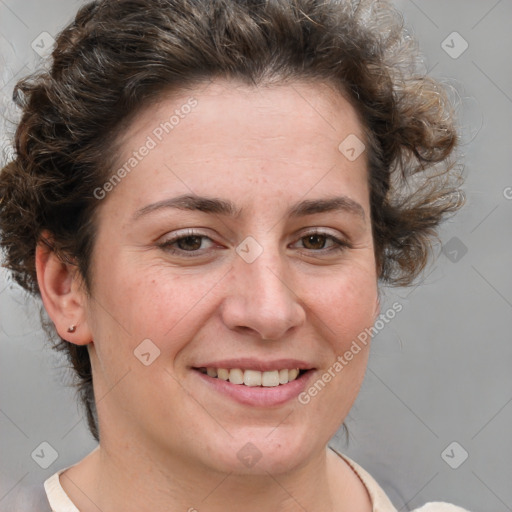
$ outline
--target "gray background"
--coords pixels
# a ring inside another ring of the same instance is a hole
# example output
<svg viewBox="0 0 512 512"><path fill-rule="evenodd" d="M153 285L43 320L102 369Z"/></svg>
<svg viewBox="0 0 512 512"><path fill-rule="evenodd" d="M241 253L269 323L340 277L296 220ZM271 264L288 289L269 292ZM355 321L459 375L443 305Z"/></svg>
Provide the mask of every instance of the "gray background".
<svg viewBox="0 0 512 512"><path fill-rule="evenodd" d="M512 229L512 143L511 139L512 85L511 51L512 45L512 0L469 1L465 0L396 0L413 34L417 37L432 75L451 85L458 96L466 180L467 207L443 226L436 260L428 269L419 287L383 290L383 312L397 300L404 308L375 338L363 388L346 422L350 431L350 443L346 445L340 432L331 444L361 464L383 487L399 510L410 510L429 501L451 501L472 511L499 512L512 510L512 345L511 341L512 275L511 269ZM4 270L0 271L0 413L1 445L0 506L26 485L41 483L57 470L77 462L96 446L86 429L72 390L65 386L70 376L61 357L49 350L39 323L39 305L10 282ZM0 0L0 101L4 118L15 119L9 98L16 80L42 63L31 45L34 40L42 47L40 32L56 35L81 3L68 0ZM59 457L45 470L30 455L43 442L49 442ZM7 158L10 151L4 140L12 127L8 122L2 132L2 151ZM466 40L469 46L459 57Z"/></svg>

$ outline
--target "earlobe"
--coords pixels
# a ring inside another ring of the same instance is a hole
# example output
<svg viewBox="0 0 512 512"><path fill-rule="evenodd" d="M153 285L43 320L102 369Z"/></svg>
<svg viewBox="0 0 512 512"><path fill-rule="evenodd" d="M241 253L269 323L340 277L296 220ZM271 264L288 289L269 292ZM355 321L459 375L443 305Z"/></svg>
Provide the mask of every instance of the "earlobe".
<svg viewBox="0 0 512 512"><path fill-rule="evenodd" d="M36 247L35 262L38 284L44 306L49 316L53 322L60 337L72 343L79 345L86 345L93 340L86 320L86 305L85 294L82 288L78 270L72 263L63 261L52 248L49 236L46 232Z"/></svg>

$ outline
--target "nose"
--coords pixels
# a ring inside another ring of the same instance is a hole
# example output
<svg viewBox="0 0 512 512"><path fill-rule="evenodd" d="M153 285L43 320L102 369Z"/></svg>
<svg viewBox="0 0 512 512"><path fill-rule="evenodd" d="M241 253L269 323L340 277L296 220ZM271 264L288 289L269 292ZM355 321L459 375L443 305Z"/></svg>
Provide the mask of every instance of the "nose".
<svg viewBox="0 0 512 512"><path fill-rule="evenodd" d="M241 334L248 333L262 340L281 340L291 331L305 322L305 312L298 295L297 284L293 281L291 271L286 265L285 257L276 249L270 249L270 243L264 246L264 250L251 264L240 257L236 256L228 283L227 295L221 306L221 315L224 323L228 328L237 331Z"/></svg>

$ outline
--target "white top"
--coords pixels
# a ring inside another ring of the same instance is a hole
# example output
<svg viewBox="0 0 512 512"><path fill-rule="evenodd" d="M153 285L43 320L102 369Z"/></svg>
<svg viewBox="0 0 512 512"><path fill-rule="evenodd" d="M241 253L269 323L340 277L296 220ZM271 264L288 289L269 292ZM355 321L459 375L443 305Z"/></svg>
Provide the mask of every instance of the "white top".
<svg viewBox="0 0 512 512"><path fill-rule="evenodd" d="M336 453L346 461L360 479L367 489L371 499L373 512L397 512L397 510L393 505L383 490L370 474L365 471L362 467L345 455L333 450ZM63 489L60 483L59 475L69 468L65 468L60 470L45 481L44 486L46 493L52 512L80 512L70 499ZM411 512L470 512L465 509L445 502L430 502Z"/></svg>

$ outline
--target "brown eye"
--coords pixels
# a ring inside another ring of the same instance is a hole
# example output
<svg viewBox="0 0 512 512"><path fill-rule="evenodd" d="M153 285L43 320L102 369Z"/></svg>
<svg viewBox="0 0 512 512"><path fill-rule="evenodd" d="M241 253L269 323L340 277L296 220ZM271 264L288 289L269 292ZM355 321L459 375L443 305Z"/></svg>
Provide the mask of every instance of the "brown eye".
<svg viewBox="0 0 512 512"><path fill-rule="evenodd" d="M308 249L318 250L323 249L326 241L326 235L320 234L314 234L312 235L308 235L301 238L304 242L304 246Z"/></svg>
<svg viewBox="0 0 512 512"><path fill-rule="evenodd" d="M302 244L303 248L314 253L330 253L343 251L351 247L351 244L347 241L336 237L330 234L319 231L314 231L303 236L299 239ZM330 242L330 247L325 245Z"/></svg>
<svg viewBox="0 0 512 512"><path fill-rule="evenodd" d="M177 239L175 242L179 249L186 251L193 251L201 249L202 240L203 236L187 236Z"/></svg>
<svg viewBox="0 0 512 512"><path fill-rule="evenodd" d="M202 256L210 249L214 241L209 237L193 230L186 230L178 233L170 239L164 241L158 245L160 248L169 253L174 255L187 257ZM208 242L212 242L208 248ZM205 243L207 247L202 247Z"/></svg>

